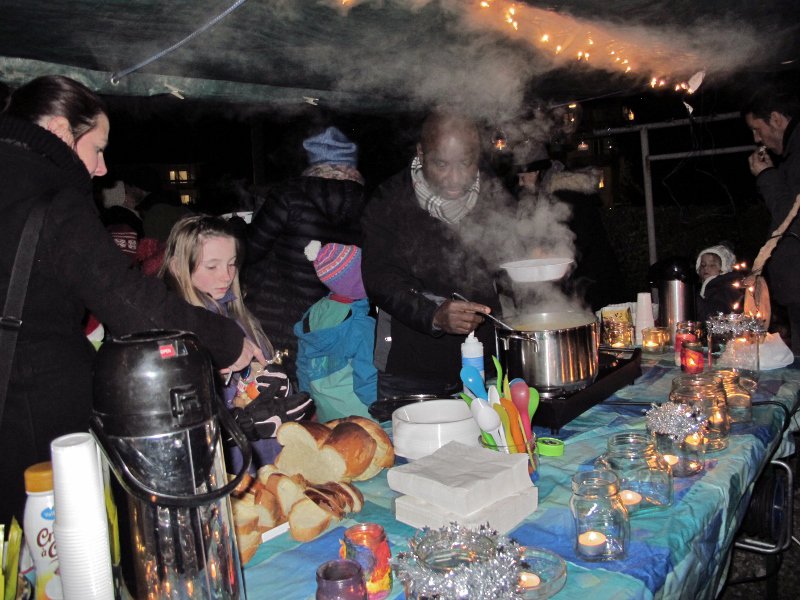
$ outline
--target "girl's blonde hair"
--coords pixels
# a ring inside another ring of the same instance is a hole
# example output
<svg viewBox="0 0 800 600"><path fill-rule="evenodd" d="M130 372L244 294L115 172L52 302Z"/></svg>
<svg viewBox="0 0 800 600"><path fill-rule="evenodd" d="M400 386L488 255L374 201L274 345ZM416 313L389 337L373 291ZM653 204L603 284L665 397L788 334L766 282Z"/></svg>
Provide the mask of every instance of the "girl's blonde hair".
<svg viewBox="0 0 800 600"><path fill-rule="evenodd" d="M204 308L215 307L222 315L226 313L221 304L192 285L191 276L197 267L203 242L211 237L226 237L234 239L236 244L236 261L237 273L232 282L231 288L234 298L227 306L227 314L240 323L248 337L269 353L269 357L274 355L273 347L258 321L245 306L242 297L238 273L243 256L242 244L227 221L221 218L207 215L196 215L182 218L173 227L168 238L164 259L157 276L164 280L189 303Z"/></svg>

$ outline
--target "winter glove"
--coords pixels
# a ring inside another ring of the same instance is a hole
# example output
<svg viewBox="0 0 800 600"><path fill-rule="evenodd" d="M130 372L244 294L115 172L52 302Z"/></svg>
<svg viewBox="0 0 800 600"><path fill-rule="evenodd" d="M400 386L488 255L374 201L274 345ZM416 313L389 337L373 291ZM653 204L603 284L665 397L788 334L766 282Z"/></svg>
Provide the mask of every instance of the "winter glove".
<svg viewBox="0 0 800 600"><path fill-rule="evenodd" d="M257 391L257 395L244 407L237 407L233 409L234 417L249 440L267 439L275 437L278 429L284 421L297 421L310 418L314 413L314 403L307 393L291 393L292 389L286 374L274 368L272 371L266 371L256 377L249 385L251 392Z"/></svg>

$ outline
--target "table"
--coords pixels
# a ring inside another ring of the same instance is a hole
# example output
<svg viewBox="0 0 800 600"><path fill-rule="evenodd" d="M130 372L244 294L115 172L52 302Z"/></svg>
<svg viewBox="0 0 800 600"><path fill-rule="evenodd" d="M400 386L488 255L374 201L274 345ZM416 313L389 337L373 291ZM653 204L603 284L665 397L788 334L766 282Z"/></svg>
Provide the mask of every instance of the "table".
<svg viewBox="0 0 800 600"><path fill-rule="evenodd" d="M543 547L560 554L568 563L567 585L554 598L630 599L671 598L714 598L725 581L733 539L747 508L754 483L781 441L784 412L773 406L757 406L763 400L775 400L792 407L800 389L800 367L763 372L754 398L753 423L733 425L728 449L706 456L705 469L699 476L675 480L674 504L669 508L636 514L631 519L631 539L627 559L604 563L585 563L577 558L573 548L573 524L569 506L571 476L579 469L588 468L606 448L608 436L622 430L645 430L643 413L647 407L629 404L665 400L672 378L678 373L670 353L643 360L643 376L565 426L557 436L566 442L563 457L542 457L539 464L539 508L508 535L522 544ZM286 533L261 545L244 572L249 599L305 600L314 597L316 566L337 556L343 531L356 522L376 522L385 527L394 553L405 549L416 529L394 520L392 503L397 494L388 488L385 472L370 481L358 484L366 498L365 508L352 519L346 519L311 542L297 543ZM405 598L401 588L396 582L390 598ZM537 435L550 435L543 429Z"/></svg>

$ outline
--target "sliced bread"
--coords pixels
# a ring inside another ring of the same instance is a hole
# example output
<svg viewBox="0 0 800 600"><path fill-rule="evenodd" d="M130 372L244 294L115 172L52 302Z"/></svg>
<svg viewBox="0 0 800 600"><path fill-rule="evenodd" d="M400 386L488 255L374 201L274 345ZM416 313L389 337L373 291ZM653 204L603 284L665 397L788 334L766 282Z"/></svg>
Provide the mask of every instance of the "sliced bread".
<svg viewBox="0 0 800 600"><path fill-rule="evenodd" d="M361 426L369 434L376 443L376 449L372 460L367 468L360 474L354 477L353 480L360 481L368 480L375 476L384 468L389 468L394 465L395 457L393 445L388 435L379 424L367 418L358 416L351 416L346 420Z"/></svg>
<svg viewBox="0 0 800 600"><path fill-rule="evenodd" d="M305 497L294 504L289 514L289 518L290 534L295 540L303 542L310 541L322 533L330 524L333 519L330 512L317 505L311 498Z"/></svg>

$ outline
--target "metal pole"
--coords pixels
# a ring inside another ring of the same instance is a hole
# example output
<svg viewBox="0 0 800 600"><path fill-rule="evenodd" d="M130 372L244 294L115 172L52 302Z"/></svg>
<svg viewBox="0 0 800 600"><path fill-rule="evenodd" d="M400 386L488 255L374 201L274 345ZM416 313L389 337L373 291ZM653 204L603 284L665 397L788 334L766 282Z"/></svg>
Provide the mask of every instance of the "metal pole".
<svg viewBox="0 0 800 600"><path fill-rule="evenodd" d="M747 145L745 146L739 146L713 149L682 152L654 155L650 156L650 161L665 160L705 156L720 155L736 153L751 153L756 150L757 146L753 145Z"/></svg>
<svg viewBox="0 0 800 600"><path fill-rule="evenodd" d="M649 146L648 129L643 127L640 131L640 140L642 159L645 199L649 256L650 263L651 265L657 261L657 252L655 226L651 171L650 167Z"/></svg>

